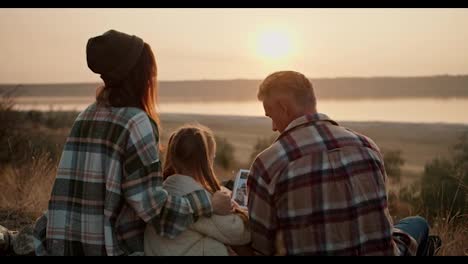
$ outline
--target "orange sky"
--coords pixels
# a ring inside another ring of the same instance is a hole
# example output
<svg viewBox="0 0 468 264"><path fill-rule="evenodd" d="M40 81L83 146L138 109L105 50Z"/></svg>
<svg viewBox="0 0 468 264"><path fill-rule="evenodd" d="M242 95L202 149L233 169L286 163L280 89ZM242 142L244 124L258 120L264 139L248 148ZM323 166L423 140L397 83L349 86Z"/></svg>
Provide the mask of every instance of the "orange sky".
<svg viewBox="0 0 468 264"><path fill-rule="evenodd" d="M0 83L90 82L99 81L99 77L86 68L85 47L88 38L101 34L111 28L140 36L151 45L156 54L160 80L233 79L237 78L260 79L272 71L290 69L300 71L311 77L374 76L410 76L452 74L468 74L468 9L114 9L0 9L0 62ZM281 58L271 57L280 51L285 51ZM269 32L273 34L274 38L262 37ZM275 42L270 46L266 45L265 41Z"/></svg>

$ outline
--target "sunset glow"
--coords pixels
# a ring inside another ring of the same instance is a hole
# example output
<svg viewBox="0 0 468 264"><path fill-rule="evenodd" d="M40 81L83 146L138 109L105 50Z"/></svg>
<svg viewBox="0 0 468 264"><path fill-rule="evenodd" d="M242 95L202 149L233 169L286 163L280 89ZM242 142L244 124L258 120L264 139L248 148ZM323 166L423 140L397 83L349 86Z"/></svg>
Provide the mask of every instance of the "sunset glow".
<svg viewBox="0 0 468 264"><path fill-rule="evenodd" d="M287 58L291 55L292 51L292 43L290 37L286 33L279 31L267 31L260 34L258 41L258 53L262 58L272 60L278 60Z"/></svg>

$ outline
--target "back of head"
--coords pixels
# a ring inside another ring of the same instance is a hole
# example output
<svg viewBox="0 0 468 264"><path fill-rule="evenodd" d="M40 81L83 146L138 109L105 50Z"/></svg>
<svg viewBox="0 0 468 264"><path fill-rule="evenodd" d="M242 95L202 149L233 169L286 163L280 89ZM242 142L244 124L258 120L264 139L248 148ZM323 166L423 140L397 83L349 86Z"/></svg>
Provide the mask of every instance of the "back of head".
<svg viewBox="0 0 468 264"><path fill-rule="evenodd" d="M292 95L296 102L303 105L312 104L315 108L316 104L316 99L312 85L308 78L302 74L298 72L294 71L279 71L269 75L260 85L257 95L258 99L262 101L272 96L279 95Z"/></svg>
<svg viewBox="0 0 468 264"><path fill-rule="evenodd" d="M215 147L214 138L211 130L203 126L197 125L186 125L176 130L170 137L167 148L163 177L165 178L175 173L185 174L189 174L194 177L209 191L213 193L221 188L213 170L213 162Z"/></svg>
<svg viewBox="0 0 468 264"><path fill-rule="evenodd" d="M114 30L109 30L103 34L89 39L87 45L86 49L87 63L89 68L94 72L100 74L103 80L114 82L120 81L126 77L137 62L142 52L144 45L144 41L139 37Z"/></svg>
<svg viewBox="0 0 468 264"><path fill-rule="evenodd" d="M157 98L157 87L156 82L157 68L155 58L150 46L139 37L114 30L109 30L103 34L89 39L86 48L86 54L88 67L95 73L99 74L104 82L104 88L97 96L97 101L115 107L137 107L147 112L149 116L159 124L159 117L156 112Z"/></svg>
<svg viewBox="0 0 468 264"><path fill-rule="evenodd" d="M189 124L177 129L170 137L166 154L163 176L165 178L175 173L179 173L182 171L198 172L198 177L196 179L205 189L212 193L220 190L221 186L213 170L213 165L214 155L216 151L216 143L213 133L209 128L199 124ZM234 212L240 215L244 223L248 224L248 218L247 213L235 207Z"/></svg>

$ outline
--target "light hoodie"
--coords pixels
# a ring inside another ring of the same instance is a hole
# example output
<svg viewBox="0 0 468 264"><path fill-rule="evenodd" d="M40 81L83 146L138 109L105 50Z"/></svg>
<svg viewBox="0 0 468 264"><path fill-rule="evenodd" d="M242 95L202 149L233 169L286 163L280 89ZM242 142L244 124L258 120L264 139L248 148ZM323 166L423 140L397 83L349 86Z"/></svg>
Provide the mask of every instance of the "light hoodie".
<svg viewBox="0 0 468 264"><path fill-rule="evenodd" d="M214 215L210 217L202 217L174 239L171 239L158 235L156 231L152 225L147 225L144 236L144 245L145 255L154 256L225 256L229 255L226 245L244 245L250 242L250 231L242 219L238 214L224 215L226 216ZM189 176L175 174L167 178L163 183L163 187L170 195L181 196L197 190L205 190L196 180Z"/></svg>

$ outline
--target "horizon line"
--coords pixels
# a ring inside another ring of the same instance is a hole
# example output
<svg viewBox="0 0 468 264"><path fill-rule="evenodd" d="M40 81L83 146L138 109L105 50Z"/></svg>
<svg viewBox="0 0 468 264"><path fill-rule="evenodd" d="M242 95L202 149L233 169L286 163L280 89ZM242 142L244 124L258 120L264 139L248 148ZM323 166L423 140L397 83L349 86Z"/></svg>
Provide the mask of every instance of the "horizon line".
<svg viewBox="0 0 468 264"><path fill-rule="evenodd" d="M371 79L394 78L419 78L442 77L468 77L468 73L464 74L448 74L426 75L405 76L393 75L369 76L348 76L326 77L308 77L308 79L316 80L319 79ZM103 82L95 82L78 81L74 82L26 82L22 83L18 82L6 82L0 83L0 85L15 85L19 86L24 85L48 85L86 84L95 84ZM159 80L156 82L190 82L213 81L260 81L265 78L258 78L260 79L252 78L239 78L217 79L203 79L193 79L171 80Z"/></svg>

